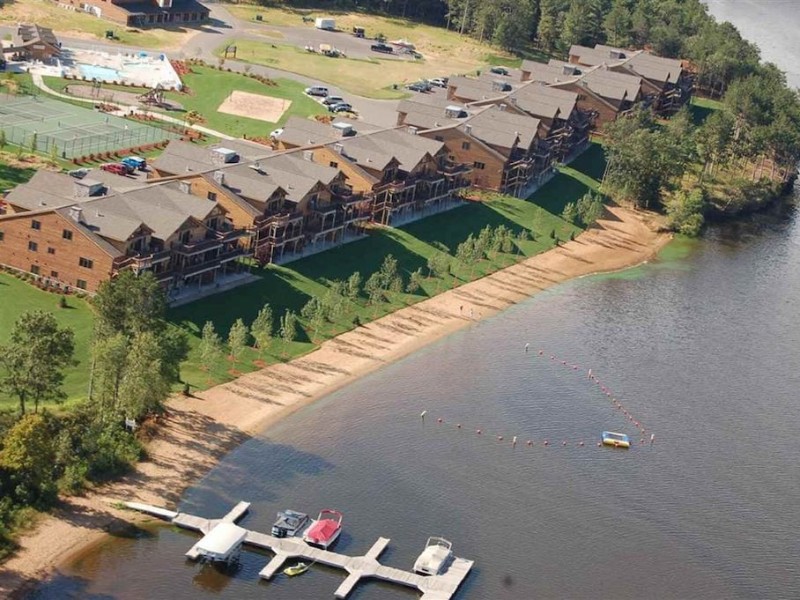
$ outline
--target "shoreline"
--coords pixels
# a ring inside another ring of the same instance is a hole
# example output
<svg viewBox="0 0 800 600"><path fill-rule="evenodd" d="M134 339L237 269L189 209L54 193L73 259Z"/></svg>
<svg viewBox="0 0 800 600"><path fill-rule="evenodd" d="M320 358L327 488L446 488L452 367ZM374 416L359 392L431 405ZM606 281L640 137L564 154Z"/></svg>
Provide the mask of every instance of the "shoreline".
<svg viewBox="0 0 800 600"><path fill-rule="evenodd" d="M570 242L514 264L485 277L418 302L324 342L319 348L290 362L271 365L190 397L174 396L167 404L168 415L155 438L146 445L147 457L122 479L96 488L83 497L68 498L52 513L44 516L20 541L20 549L0 568L0 597L21 598L77 557L97 547L109 534L152 519L113 507L114 499L136 500L153 504L175 506L186 488L201 480L228 452L280 420L360 378L454 332L496 314L548 288L571 279L630 268L651 260L671 240L671 234L659 232L654 215L611 205L597 224Z"/></svg>

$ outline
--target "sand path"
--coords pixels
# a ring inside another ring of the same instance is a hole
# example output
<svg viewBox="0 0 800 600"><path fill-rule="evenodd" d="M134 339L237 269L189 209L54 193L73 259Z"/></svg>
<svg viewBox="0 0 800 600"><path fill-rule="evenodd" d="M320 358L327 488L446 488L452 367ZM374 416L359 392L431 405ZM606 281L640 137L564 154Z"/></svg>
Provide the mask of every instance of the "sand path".
<svg viewBox="0 0 800 600"><path fill-rule="evenodd" d="M574 277L626 268L650 260L671 236L657 232L651 215L613 206L596 226L573 241L491 275L396 312L325 342L318 350L289 363L273 365L200 393L196 398L177 397L169 401L169 415L155 440L148 445L149 460L139 463L135 471L125 479L102 487L85 497L69 499L62 508L42 519L37 528L22 539L20 551L3 565L0 575L0 597L20 598L36 582L46 578L78 552L84 551L110 531L127 526L143 517L111 507L110 498L133 499L161 505L175 505L184 489L206 474L227 451L279 419L341 387L448 334L494 314L546 288Z"/></svg>

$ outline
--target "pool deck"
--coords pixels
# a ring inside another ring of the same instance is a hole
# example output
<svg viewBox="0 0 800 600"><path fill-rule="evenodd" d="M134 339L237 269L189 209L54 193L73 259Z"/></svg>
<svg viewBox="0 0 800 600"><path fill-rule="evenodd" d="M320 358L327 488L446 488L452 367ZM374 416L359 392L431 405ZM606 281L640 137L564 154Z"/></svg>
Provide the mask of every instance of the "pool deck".
<svg viewBox="0 0 800 600"><path fill-rule="evenodd" d="M299 537L278 538L268 534L248 530L243 543L273 552L276 556L258 573L261 578L269 580L279 572L287 560L301 558L347 571L348 575L334 592L335 598L346 599L361 580L372 578L416 589L422 593L421 600L449 600L453 597L473 566L474 561L456 557L442 575L426 576L381 564L378 559L390 542L389 538L380 537L366 554L361 556L350 556L314 547L308 544ZM249 512L250 503L240 502L221 519L208 519L194 515L172 511L163 508L135 502L124 502L128 508L164 519L181 528L197 531L207 536L219 523L236 523ZM187 557L194 559L199 557L199 542L186 553Z"/></svg>

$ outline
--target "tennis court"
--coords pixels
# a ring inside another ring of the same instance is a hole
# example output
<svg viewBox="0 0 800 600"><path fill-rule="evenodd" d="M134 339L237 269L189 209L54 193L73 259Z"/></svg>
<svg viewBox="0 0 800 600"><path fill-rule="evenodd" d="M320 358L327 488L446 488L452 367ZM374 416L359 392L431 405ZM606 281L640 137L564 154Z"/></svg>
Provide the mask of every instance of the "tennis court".
<svg viewBox="0 0 800 600"><path fill-rule="evenodd" d="M179 137L179 134L160 128L40 96L0 97L0 126L9 142L31 149L46 153L51 155L54 146L57 156L66 159L148 144Z"/></svg>

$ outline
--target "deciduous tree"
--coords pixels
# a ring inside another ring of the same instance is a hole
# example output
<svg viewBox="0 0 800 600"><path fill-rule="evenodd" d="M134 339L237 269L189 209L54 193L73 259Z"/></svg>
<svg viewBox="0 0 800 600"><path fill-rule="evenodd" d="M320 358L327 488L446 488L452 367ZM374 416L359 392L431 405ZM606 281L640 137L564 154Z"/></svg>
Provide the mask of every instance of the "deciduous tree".
<svg viewBox="0 0 800 600"><path fill-rule="evenodd" d="M38 411L39 403L45 401L62 401L65 397L62 387L64 379L64 369L73 363L74 341L74 332L69 328L61 328L52 313L37 310L23 313L17 320L12 328L9 343L0 347L0 365L3 371L0 386L6 393L17 398L21 415L26 413L27 402L34 401L34 412Z"/></svg>

